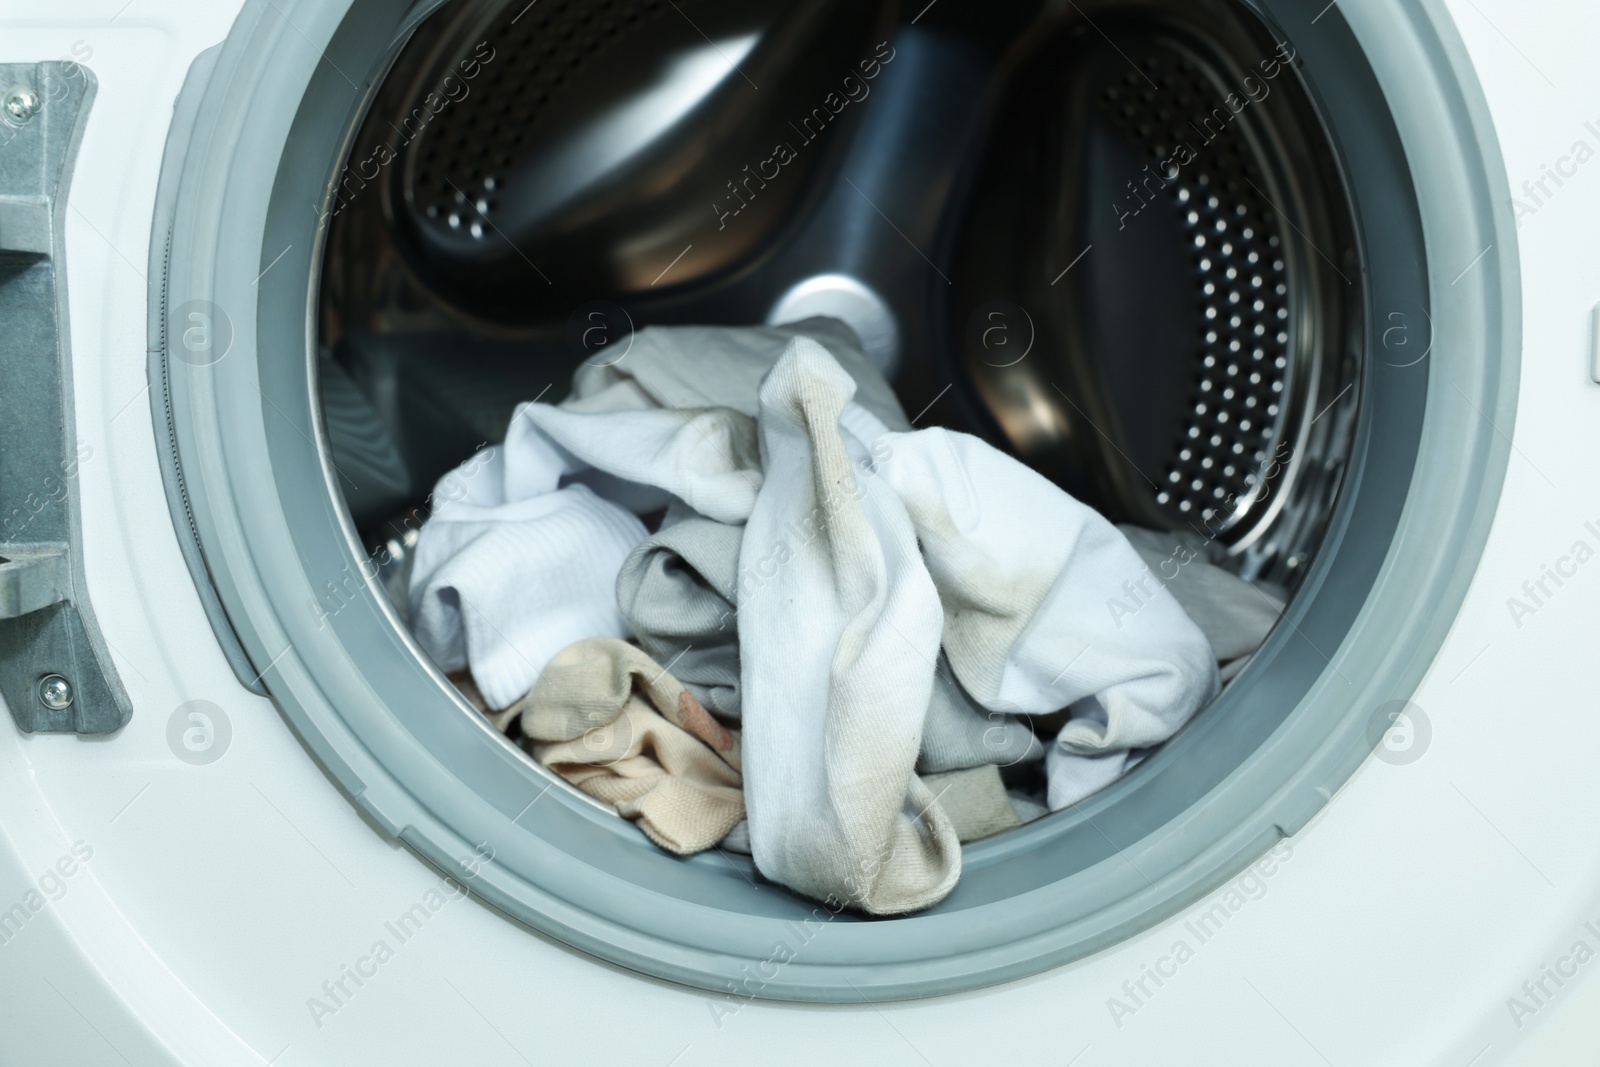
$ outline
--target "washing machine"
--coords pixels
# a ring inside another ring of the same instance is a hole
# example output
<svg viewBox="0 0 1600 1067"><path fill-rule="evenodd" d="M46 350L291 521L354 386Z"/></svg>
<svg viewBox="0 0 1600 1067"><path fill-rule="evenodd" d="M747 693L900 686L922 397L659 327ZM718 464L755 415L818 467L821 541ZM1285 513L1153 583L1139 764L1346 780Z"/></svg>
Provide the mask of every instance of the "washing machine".
<svg viewBox="0 0 1600 1067"><path fill-rule="evenodd" d="M1555 0L855 0L91 0L68 5L0 3L0 695L0 1064L634 1063L1447 1064L1592 1062L1600 971L1600 860L1586 843L1598 817L1600 495L1587 458L1600 453L1600 108L1600 12ZM917 421L983 437L1118 521L1203 535L1228 569L1289 594L1273 633L1215 701L1123 778L1071 808L965 847L961 884L933 909L873 919L796 896L726 850L676 858L546 771L491 727L410 635L398 589L436 478L498 440L516 402L559 395L580 362L623 358L634 332L655 325L780 323L819 313L847 322Z"/></svg>

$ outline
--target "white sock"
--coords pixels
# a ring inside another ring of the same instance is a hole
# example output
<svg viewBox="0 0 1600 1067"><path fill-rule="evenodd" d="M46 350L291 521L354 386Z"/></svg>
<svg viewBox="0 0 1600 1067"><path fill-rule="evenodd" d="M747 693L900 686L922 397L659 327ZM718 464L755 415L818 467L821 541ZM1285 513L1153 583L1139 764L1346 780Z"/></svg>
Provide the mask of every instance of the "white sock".
<svg viewBox="0 0 1600 1067"><path fill-rule="evenodd" d="M574 376L572 394L561 406L578 412L609 411L647 407L682 409L728 407L755 418L759 410L757 395L761 382L797 335L812 338L822 345L857 383L856 401L893 430L908 430L910 426L890 386L865 353L851 328L835 318L817 317L775 327L661 326L646 328L633 335L624 355L607 363L582 365Z"/></svg>
<svg viewBox="0 0 1600 1067"><path fill-rule="evenodd" d="M591 467L623 482L660 489L686 502L694 511L720 522L741 523L749 513L762 480L754 420L725 407L685 411L658 409L584 414L542 404L528 404L519 408L512 424L521 432L525 423L544 433L560 448L570 475ZM649 504L632 506L654 510Z"/></svg>
<svg viewBox="0 0 1600 1067"><path fill-rule="evenodd" d="M674 496L713 520L739 524L749 515L762 479L754 419L725 407L682 412L655 408L582 414L533 402L517 408L502 446L482 452L440 480L432 499L436 511L422 530L410 581L411 616L418 641L446 671L469 666L486 700L501 708L525 694L552 655L578 639L630 635L615 601L615 580L630 549L647 535L630 511L641 514L665 506Z"/></svg>
<svg viewBox="0 0 1600 1067"><path fill-rule="evenodd" d="M932 429L909 434L887 434L873 448L891 454L880 465L882 477L897 490L913 521L945 613L943 645L959 681L978 702L993 710L1043 715L1094 697L1105 712L1104 724L1088 718L1070 720L1056 741L1068 754L1096 756L1166 741L1218 688L1216 662L1206 638L1167 591L1151 581L1131 614L1115 608L1129 594L1127 586L1148 573L1140 557L1108 521L1028 468L969 435Z"/></svg>
<svg viewBox="0 0 1600 1067"><path fill-rule="evenodd" d="M1136 762L1127 751L1116 751L1093 756L1074 754L1058 745L1052 745L1047 755L1046 763L1047 785L1047 803L1051 811L1058 811L1071 806L1112 784L1130 769Z"/></svg>
<svg viewBox="0 0 1600 1067"><path fill-rule="evenodd" d="M741 568L755 561L774 561L765 582L740 594L738 623L744 695L746 799L753 856L762 873L809 896L842 901L876 914L928 907L949 892L959 875L960 853L954 829L914 771L942 625L937 595L922 564L906 509L878 480L859 478L838 423L856 385L820 345L800 338L791 343L760 389L762 455L766 476L741 543Z"/></svg>
<svg viewBox="0 0 1600 1067"><path fill-rule="evenodd" d="M421 647L446 671L469 667L485 700L494 708L504 708L527 693L550 657L579 639L597 636L625 637L629 633L615 602L615 578L630 550L648 534L635 516L578 485L557 489L563 465L551 449L525 448L513 455L500 448L486 450L440 480L430 501L435 511L419 533L408 592L413 630ZM514 485L519 496L510 497L507 486Z"/></svg>

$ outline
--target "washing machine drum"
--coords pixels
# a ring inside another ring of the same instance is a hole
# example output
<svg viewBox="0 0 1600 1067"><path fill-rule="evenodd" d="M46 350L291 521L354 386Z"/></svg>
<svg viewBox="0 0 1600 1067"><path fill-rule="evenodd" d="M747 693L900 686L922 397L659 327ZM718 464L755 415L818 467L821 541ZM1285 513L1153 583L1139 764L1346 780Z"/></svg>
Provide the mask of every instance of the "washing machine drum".
<svg viewBox="0 0 1600 1067"><path fill-rule="evenodd" d="M742 996L860 1000L950 992L1025 975L1091 952L1175 912L1304 823L1379 740L1440 634L1404 631L1420 598L1447 602L1446 571L1416 563L1398 583L1403 528L1464 523L1486 494L1469 478L1413 519L1430 393L1430 341L1444 314L1430 299L1428 246L1392 103L1342 14L1264 0L1095 0L968 5L700 0L460 0L431 4L353 0L331 18L324 63L277 73L262 58L283 28L267 18L242 26L190 76L169 148L157 237L163 279L151 365L174 510L194 575L243 682L267 690L314 756L378 826L521 922L625 967ZM1111 787L1070 809L965 848L962 882L937 908L885 921L833 911L765 881L745 858L718 851L678 859L549 774L486 724L407 634L403 564L435 479L502 435L517 402L559 399L575 367L649 324L785 322L816 314L844 319L918 421L984 436L1115 520L1206 537L1235 572L1291 591L1282 621L1247 669L1175 738ZM1490 331L1465 324L1453 356L1489 381L1500 354ZM228 341L198 353L178 343L197 305L226 325ZM1494 208L1463 178L1459 217L1488 220ZM1467 280L1482 308L1505 303L1497 275ZM1480 170L1464 137L1462 174ZM276 107L278 126L247 124Z"/></svg>

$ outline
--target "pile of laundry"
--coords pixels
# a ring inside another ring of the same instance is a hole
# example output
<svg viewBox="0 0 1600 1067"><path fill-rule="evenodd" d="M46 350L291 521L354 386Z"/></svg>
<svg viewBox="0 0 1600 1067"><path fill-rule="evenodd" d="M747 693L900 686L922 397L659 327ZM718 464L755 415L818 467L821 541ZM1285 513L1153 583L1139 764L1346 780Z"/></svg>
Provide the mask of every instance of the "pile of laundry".
<svg viewBox="0 0 1600 1067"><path fill-rule="evenodd" d="M843 323L817 318L779 328L658 327L639 332L621 361L580 367L566 401L519 406L504 440L440 480L414 553L408 609L418 641L445 671L467 671L493 721L552 771L633 821L658 845L680 855L715 847L748 852L763 875L800 893L875 914L909 913L941 901L961 875L961 845L1071 805L1111 783L1191 717L1266 637L1284 602L1212 564L1200 539L1117 527L1025 466L976 438L941 428L913 431L893 392Z"/></svg>

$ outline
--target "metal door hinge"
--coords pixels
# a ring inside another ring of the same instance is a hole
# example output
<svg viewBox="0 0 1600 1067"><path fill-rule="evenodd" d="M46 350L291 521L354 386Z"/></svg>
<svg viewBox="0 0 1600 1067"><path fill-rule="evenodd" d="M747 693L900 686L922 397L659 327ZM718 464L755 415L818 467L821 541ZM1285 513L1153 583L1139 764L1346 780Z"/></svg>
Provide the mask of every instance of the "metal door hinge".
<svg viewBox="0 0 1600 1067"><path fill-rule="evenodd" d="M95 87L92 74L79 64L67 60L34 64L0 64L0 318L5 334L0 354L0 554L0 692L24 732L110 733L127 723L132 710L89 606L82 564L78 487L79 466L93 452L77 442L74 424L63 263L66 186Z"/></svg>

